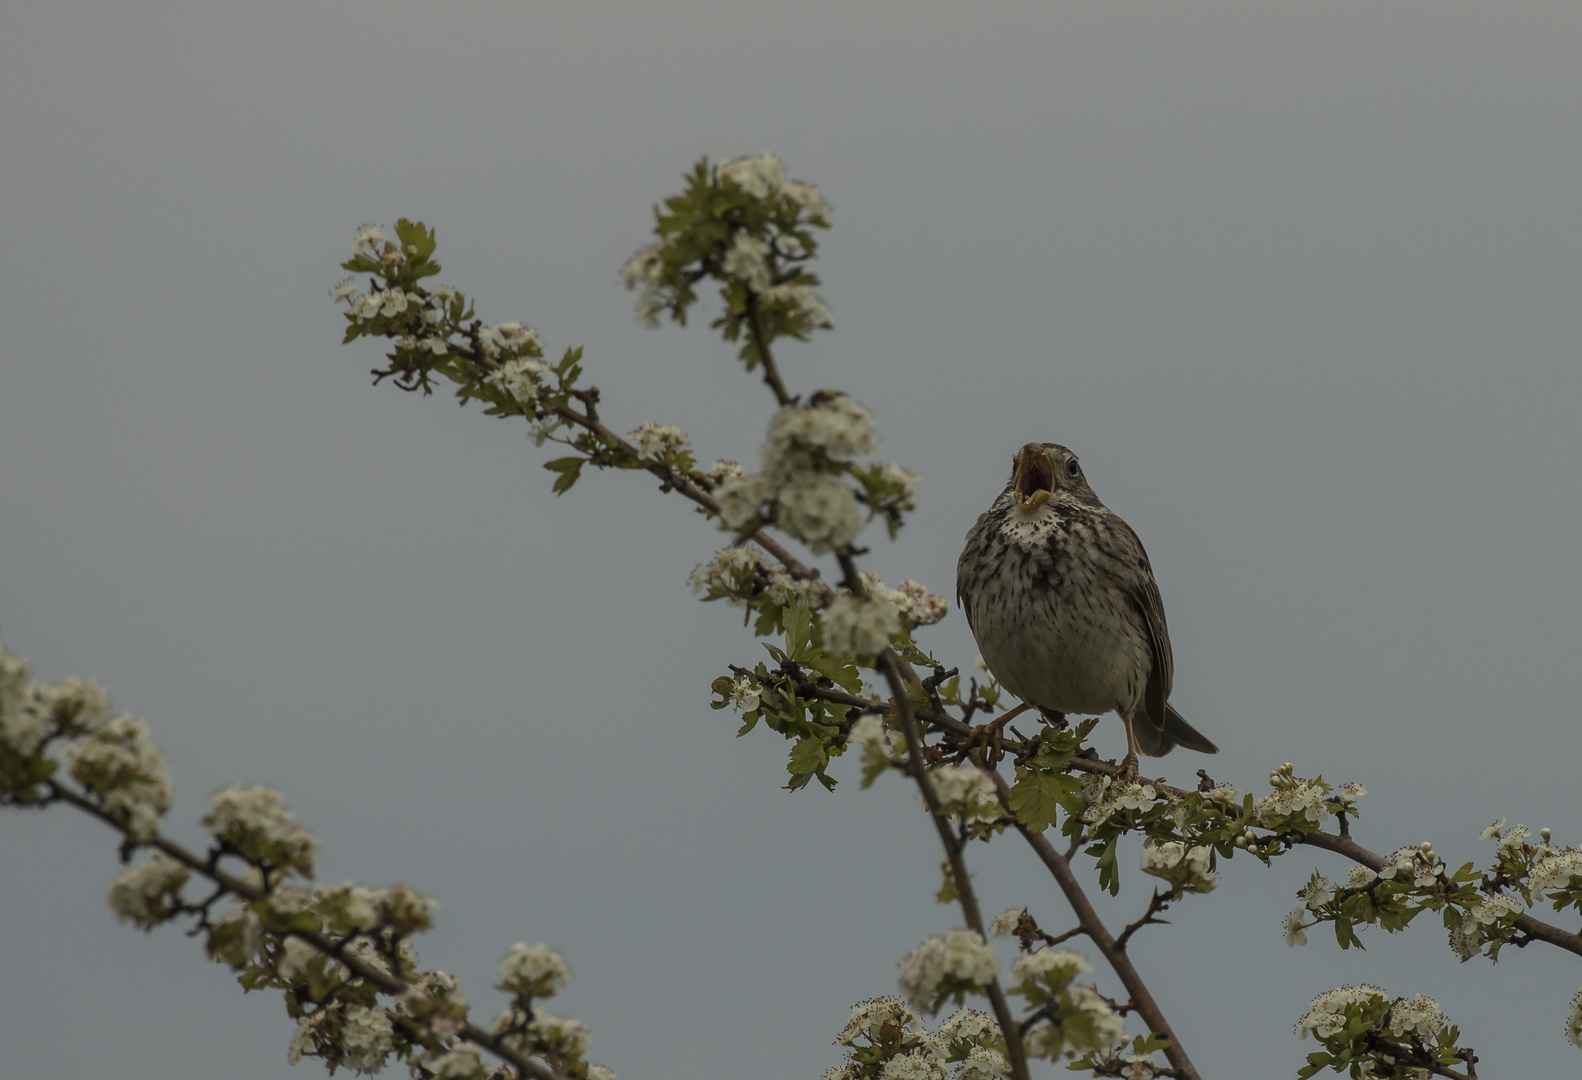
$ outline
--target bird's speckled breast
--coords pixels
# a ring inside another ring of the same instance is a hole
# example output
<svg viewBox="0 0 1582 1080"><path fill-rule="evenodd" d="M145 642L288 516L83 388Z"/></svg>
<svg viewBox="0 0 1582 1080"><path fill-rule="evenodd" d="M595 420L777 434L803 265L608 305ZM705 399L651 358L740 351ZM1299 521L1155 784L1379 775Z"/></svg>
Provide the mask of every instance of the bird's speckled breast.
<svg viewBox="0 0 1582 1080"><path fill-rule="evenodd" d="M1074 506L1053 501L1027 512L1003 498L986 515L988 528L974 528L958 565L958 592L985 661L1005 689L1024 700L1065 713L1098 714L1113 711L1132 712L1141 702L1152 661L1145 624L1109 568L1122 554L1108 551L1093 523L1101 515L1114 516L1106 509Z"/></svg>

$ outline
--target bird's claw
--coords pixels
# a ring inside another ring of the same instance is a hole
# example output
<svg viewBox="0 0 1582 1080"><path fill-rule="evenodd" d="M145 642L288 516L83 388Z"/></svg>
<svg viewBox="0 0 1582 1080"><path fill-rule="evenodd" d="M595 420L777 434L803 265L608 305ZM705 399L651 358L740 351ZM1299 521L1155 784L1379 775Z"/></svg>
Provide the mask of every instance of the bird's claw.
<svg viewBox="0 0 1582 1080"><path fill-rule="evenodd" d="M1118 772L1115 777L1115 783L1122 785L1129 785L1137 782L1139 775L1139 761L1137 755L1129 752L1120 764Z"/></svg>
<svg viewBox="0 0 1582 1080"><path fill-rule="evenodd" d="M987 765L996 765L1003 756L1004 727L1012 717L1012 713L1006 713L997 719L974 727L968 735L964 746L969 755L975 750L982 750Z"/></svg>

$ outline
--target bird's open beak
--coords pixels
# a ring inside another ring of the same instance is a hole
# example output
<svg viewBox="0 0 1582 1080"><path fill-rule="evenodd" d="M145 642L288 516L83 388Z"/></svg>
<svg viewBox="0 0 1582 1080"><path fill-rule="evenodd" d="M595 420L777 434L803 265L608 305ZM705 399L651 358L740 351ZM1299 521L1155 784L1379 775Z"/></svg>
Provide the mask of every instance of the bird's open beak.
<svg viewBox="0 0 1582 1080"><path fill-rule="evenodd" d="M1052 462L1048 454L1040 450L1029 448L1021 454L1013 484L1014 495L1019 506L1026 510L1037 509L1053 495L1054 471Z"/></svg>

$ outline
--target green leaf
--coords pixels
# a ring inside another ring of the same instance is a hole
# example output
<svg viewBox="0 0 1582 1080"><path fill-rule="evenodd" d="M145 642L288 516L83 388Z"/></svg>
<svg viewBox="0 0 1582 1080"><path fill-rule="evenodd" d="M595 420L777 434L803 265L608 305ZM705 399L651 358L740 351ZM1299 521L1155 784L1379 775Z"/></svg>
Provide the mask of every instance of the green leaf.
<svg viewBox="0 0 1582 1080"><path fill-rule="evenodd" d="M812 630L813 626L811 610L799 599L786 613L784 618L786 630L786 653L792 660L805 661L812 653Z"/></svg>
<svg viewBox="0 0 1582 1080"><path fill-rule="evenodd" d="M579 457L568 457L554 460L544 463L544 468L560 474L552 487L556 495L569 491L576 482L587 459Z"/></svg>
<svg viewBox="0 0 1582 1080"><path fill-rule="evenodd" d="M1061 805L1063 789L1056 776L1031 772L1025 772L1010 789L1009 805L1021 823L1034 832L1041 832L1055 823L1057 812Z"/></svg>
<svg viewBox="0 0 1582 1080"><path fill-rule="evenodd" d="M816 737L807 737L798 741L793 747L788 760L788 771L795 775L813 772L827 764L828 758L822 740Z"/></svg>

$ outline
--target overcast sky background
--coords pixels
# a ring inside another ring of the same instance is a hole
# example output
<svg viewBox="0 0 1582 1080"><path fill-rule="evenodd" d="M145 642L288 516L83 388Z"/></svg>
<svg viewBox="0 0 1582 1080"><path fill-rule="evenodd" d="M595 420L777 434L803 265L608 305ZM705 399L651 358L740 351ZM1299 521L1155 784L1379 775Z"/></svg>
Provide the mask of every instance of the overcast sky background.
<svg viewBox="0 0 1582 1080"><path fill-rule="evenodd" d="M808 1080L839 1059L830 1043L854 1000L893 990L898 959L960 915L933 902L940 853L914 793L897 780L786 794L783 743L707 708L710 679L762 654L730 610L692 600L685 579L720 538L644 476L598 473L558 500L523 427L367 383L378 349L338 345L343 323L326 296L359 223L412 215L438 227L444 281L474 294L484 319L532 322L553 352L581 343L611 425L680 424L705 458L754 456L771 401L705 327L644 331L616 274L692 161L772 149L833 201L836 222L819 267L839 329L781 354L791 388L844 387L875 410L887 456L921 474L920 509L895 545L876 533L869 568L950 594L962 535L1003 484L1012 449L1035 438L1073 446L1099 494L1148 544L1171 622L1178 708L1225 749L1215 760L1178 751L1162 768L1178 784L1199 769L1251 790L1280 762L1369 787L1358 838L1378 851L1430 838L1453 865L1492 853L1476 831L1499 816L1582 841L1577 775L1582 329L1582 10L1573 5L524 4L64 2L9 10L0 54L0 633L48 679L91 675L154 729L179 786L170 830L195 844L208 792L236 781L275 785L323 840L322 881L410 882L445 905L420 950L492 1017L494 964L514 940L553 942L577 977L555 1008L592 1024L594 1057L628 1080ZM0 1071L9 1076L294 1078L279 996L246 995L180 931L118 928L102 897L117 868L111 835L68 809L0 815ZM1582 962L1541 946L1459 966L1430 914L1399 938L1366 931L1367 953L1341 953L1327 934L1288 950L1279 923L1314 866L1342 876L1339 860L1307 852L1226 866L1221 887L1137 938L1133 955L1205 1077L1292 1076L1308 1049L1290 1030L1314 993L1354 980L1436 996L1494 1075L1574 1075L1582 1056L1561 1033ZM1013 836L969 852L986 909L1026 905L1052 931L1071 922L1054 884ZM964 668L977 650L956 611L924 642ZM1110 917L1135 918L1149 889L1133 870ZM1097 729L1107 756L1124 749L1113 717Z"/></svg>

